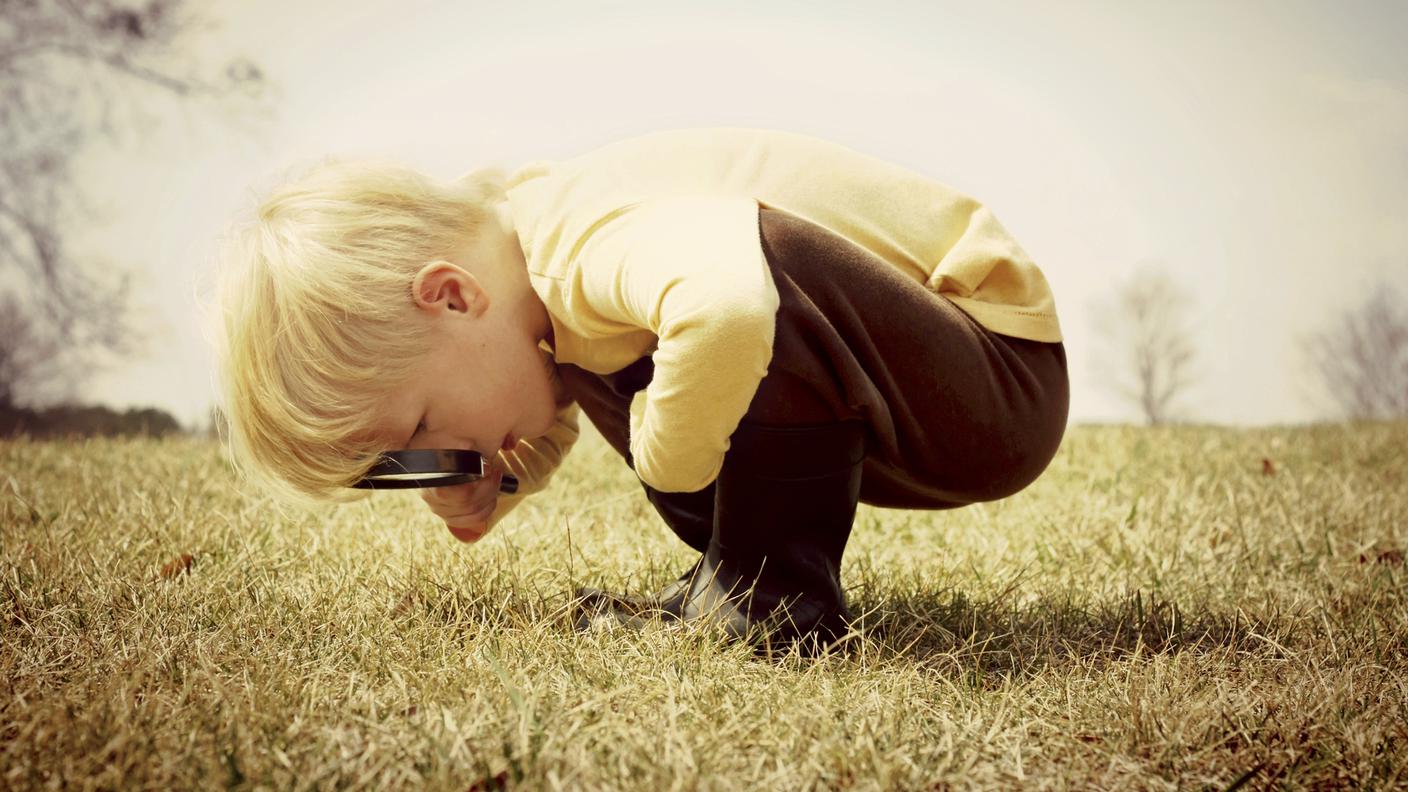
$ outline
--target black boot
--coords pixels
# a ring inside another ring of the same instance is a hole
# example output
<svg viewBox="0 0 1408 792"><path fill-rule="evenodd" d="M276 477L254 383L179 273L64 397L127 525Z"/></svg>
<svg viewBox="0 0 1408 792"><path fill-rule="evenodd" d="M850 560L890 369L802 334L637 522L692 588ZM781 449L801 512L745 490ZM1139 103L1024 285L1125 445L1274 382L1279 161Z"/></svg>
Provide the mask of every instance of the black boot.
<svg viewBox="0 0 1408 792"><path fill-rule="evenodd" d="M710 543L696 568L653 598L655 607L664 617L718 623L731 638L758 637L760 650L802 638L811 651L846 634L850 617L839 582L839 567L855 515L865 450L864 424L857 420L814 426L766 426L743 423L733 435L729 451L715 485L714 522ZM606 609L623 621L637 620L651 609L651 599L629 598L593 591L584 593L584 605Z"/></svg>

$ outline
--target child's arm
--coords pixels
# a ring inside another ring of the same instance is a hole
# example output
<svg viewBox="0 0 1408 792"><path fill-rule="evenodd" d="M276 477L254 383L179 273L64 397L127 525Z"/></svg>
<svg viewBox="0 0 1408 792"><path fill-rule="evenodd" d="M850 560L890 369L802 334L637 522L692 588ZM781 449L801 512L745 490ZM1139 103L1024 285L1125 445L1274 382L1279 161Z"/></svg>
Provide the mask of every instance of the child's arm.
<svg viewBox="0 0 1408 792"><path fill-rule="evenodd" d="M604 320L648 329L658 337L652 382L632 402L630 412L630 448L637 474L645 483L663 492L698 491L718 475L731 436L749 406L771 360L778 296L761 249L757 201L745 197L693 195L645 201L596 231L580 253L580 297Z"/></svg>

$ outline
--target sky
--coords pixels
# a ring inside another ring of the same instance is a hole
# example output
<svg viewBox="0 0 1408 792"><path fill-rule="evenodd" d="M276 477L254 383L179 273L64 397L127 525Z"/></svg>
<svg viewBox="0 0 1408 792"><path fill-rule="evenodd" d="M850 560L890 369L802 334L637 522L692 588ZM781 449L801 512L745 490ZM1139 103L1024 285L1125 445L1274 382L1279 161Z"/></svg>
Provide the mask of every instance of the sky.
<svg viewBox="0 0 1408 792"><path fill-rule="evenodd" d="M254 60L273 82L272 115L260 124L231 124L200 108L151 99L149 129L124 141L84 151L77 170L83 192L105 215L70 235L72 250L102 255L132 268L138 308L151 339L145 354L101 372L81 397L118 406L158 406L187 424L204 421L215 396L212 359L199 329L196 299L216 262L218 239L237 212L248 211L285 171L325 155L394 157L445 180L479 167L574 156L616 139L663 129L702 126L772 127L822 137L923 173L982 201L1031 256L1051 283L1071 365L1072 422L1139 420L1139 414L1103 384L1095 362L1112 354L1094 318L1117 284L1141 265L1162 265L1189 294L1197 379L1179 406L1189 420L1244 425L1302 422L1327 416L1298 353L1300 338L1325 326L1383 281L1408 288L1408 21L1408 3L1204 2L720 2L498 2L210 0L190 57L213 66L237 54Z"/></svg>

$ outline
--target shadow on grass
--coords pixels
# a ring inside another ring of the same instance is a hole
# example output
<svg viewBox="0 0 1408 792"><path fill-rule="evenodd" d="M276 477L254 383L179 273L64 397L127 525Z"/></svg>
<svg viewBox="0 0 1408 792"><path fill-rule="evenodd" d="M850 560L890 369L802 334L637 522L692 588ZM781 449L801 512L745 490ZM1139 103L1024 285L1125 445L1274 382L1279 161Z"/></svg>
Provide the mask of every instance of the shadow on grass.
<svg viewBox="0 0 1408 792"><path fill-rule="evenodd" d="M956 587L922 587L903 580L888 579L883 591L854 591L848 596L856 630L885 653L893 653L964 678L976 686L1000 683L1003 678L1033 675L1049 667L1066 664L1114 661L1131 655L1176 652L1239 653L1254 652L1260 656L1285 656L1289 626L1284 620L1247 614L1243 609L1220 610L1178 602L1154 592L1139 590L1111 599L1098 599L1077 591L1032 594L1014 581L992 596L974 597Z"/></svg>

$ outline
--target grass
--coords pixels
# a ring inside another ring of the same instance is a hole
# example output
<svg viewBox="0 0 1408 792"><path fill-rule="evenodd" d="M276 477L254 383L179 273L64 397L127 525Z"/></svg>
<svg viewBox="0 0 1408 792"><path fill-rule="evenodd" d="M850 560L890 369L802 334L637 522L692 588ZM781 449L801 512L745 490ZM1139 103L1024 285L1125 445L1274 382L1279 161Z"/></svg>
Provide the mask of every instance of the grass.
<svg viewBox="0 0 1408 792"><path fill-rule="evenodd" d="M1035 485L1007 500L943 512L860 509L842 573L853 610L866 616L854 657L752 659L748 647L721 645L699 630L572 633L563 603L577 584L644 593L665 584L694 560L654 513L628 467L589 429L555 481L476 546L456 543L414 493L393 492L312 515L281 516L264 500L238 494L217 445L192 439L0 443L0 788L206 788L955 789L959 788L1296 789L1408 787L1408 592L1402 560L1408 533L1408 422L1241 430L1204 427L1073 426L1055 463Z"/></svg>

